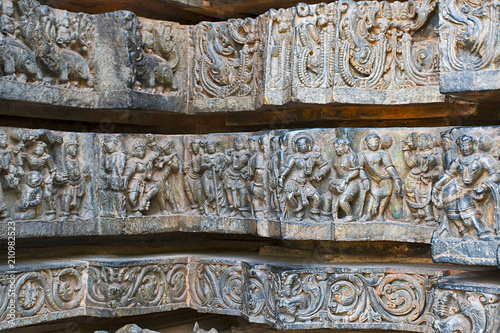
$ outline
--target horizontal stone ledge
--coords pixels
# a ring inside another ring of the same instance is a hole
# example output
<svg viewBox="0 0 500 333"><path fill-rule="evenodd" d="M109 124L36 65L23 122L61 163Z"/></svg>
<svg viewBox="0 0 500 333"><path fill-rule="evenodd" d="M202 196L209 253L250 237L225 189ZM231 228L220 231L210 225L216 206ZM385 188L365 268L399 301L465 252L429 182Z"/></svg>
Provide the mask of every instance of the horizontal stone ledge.
<svg viewBox="0 0 500 333"><path fill-rule="evenodd" d="M461 93L473 93L477 101L481 100L481 91L497 92L498 60L496 56L499 43L496 33L485 28L494 23L490 17L477 18L480 27L488 30L483 37L488 41L474 48L474 43L456 32L456 22L467 20L463 13L456 11L453 21L443 14L456 0L442 2L415 0L404 10L410 13L402 26L397 18L400 6L372 0L361 4L353 1L312 4L300 3L290 8L268 11L255 18L235 19L218 22L204 22L190 26L172 22L138 18L133 12L121 11L95 15L69 12L51 8L33 0L6 1L2 14L5 22L1 38L6 50L0 54L2 62L1 99L59 105L89 109L140 109L192 114L197 113L247 111L257 110L266 105L285 105L289 103L377 105L448 104L447 96L461 97ZM372 22L366 23L363 12L370 12ZM494 13L499 10L487 1ZM444 22L438 27L438 18ZM26 59L17 62L12 59Z"/></svg>
<svg viewBox="0 0 500 333"><path fill-rule="evenodd" d="M500 243L500 147L498 127L441 127L437 128L321 128L297 130L278 130L249 133L216 133L204 135L172 135L77 133L19 128L0 128L0 221L0 239L27 238L156 234L170 232L197 232L243 234L290 240L371 241L394 241L431 244L434 261L472 265L498 266L497 253Z"/></svg>
<svg viewBox="0 0 500 333"><path fill-rule="evenodd" d="M205 217L178 215L172 216L158 216L115 218L76 219L69 221L48 221L40 220L15 222L15 234L17 239L53 237L61 238L70 237L138 235L150 235L174 232L199 233L242 234L280 239L295 240L364 241L396 241L414 243L430 244L434 227L412 225L406 222L394 221L377 222L379 221L339 223L326 222L316 223L306 222L258 220L226 217ZM0 222L0 239L7 240L13 225L6 222Z"/></svg>
<svg viewBox="0 0 500 333"><path fill-rule="evenodd" d="M200 312L240 316L251 322L267 324L275 328L288 330L321 328L350 329L389 329L416 332L442 332L433 327L437 318L434 294L438 279L450 274L449 268L431 265L345 264L313 264L308 260L286 260L271 257L182 254L119 258L103 256L88 258L19 263L15 268L0 266L0 274L5 277L6 287L1 290L0 330L38 324L76 316L119 317L171 311L181 308L191 308ZM12 299L15 311L9 312L8 302ZM9 297L10 284L15 292Z"/></svg>

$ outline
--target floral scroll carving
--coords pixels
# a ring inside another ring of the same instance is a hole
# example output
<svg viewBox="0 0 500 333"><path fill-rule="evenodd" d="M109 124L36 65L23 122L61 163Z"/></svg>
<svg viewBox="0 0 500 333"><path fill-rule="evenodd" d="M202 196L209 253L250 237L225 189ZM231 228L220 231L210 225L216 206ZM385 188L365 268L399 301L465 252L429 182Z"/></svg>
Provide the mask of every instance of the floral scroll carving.
<svg viewBox="0 0 500 333"><path fill-rule="evenodd" d="M90 304L114 309L119 308L142 307L156 307L171 304L178 304L186 301L187 293L186 285L187 269L186 265L181 263L168 264L125 267L115 267L106 265L89 267L88 294Z"/></svg>
<svg viewBox="0 0 500 333"><path fill-rule="evenodd" d="M440 6L440 16L442 20L442 25L440 26L442 62L441 67L442 72L459 71L474 71L498 69L499 35L498 21L500 18L500 9L498 4L494 1L472 1L452 0L443 2Z"/></svg>
<svg viewBox="0 0 500 333"><path fill-rule="evenodd" d="M255 96L261 89L262 73L263 69L262 58L263 49L262 42L262 24L260 20L248 18L246 19L231 19L226 23L217 23L203 22L196 26L193 31L194 65L193 72L194 78L193 91L195 99L204 98L218 98Z"/></svg>

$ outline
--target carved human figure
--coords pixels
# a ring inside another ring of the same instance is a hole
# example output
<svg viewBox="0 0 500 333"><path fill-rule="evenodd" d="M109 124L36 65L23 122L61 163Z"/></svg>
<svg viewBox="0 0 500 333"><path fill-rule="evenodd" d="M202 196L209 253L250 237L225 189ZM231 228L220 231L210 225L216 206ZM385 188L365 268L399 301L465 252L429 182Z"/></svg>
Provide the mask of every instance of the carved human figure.
<svg viewBox="0 0 500 333"><path fill-rule="evenodd" d="M438 206L442 206L446 212L448 219L452 221L457 227L460 234L464 240L468 240L472 238L470 230L475 229L480 240L494 240L493 230L481 219L481 214L476 205L476 202L484 199L488 190L493 191L497 191L500 180L500 171L498 163L493 157L488 154L476 151L476 139L469 135L463 134L456 141L459 151L459 155L452 163L450 167L434 185L433 195L434 199ZM482 177L487 174L487 178Z"/></svg>
<svg viewBox="0 0 500 333"><path fill-rule="evenodd" d="M405 199L411 211L413 218L412 224L419 224L423 222L430 226L436 226L437 224L432 203L432 188L434 183L438 180L442 173L441 159L434 147L434 140L430 134L424 133L417 136L416 133L411 133L403 142L402 150L405 162L410 169L405 181L404 188L406 196Z"/></svg>
<svg viewBox="0 0 500 333"><path fill-rule="evenodd" d="M21 165L27 164L30 171L37 171L41 173L43 177L43 181L42 186L43 192L44 212L46 219L51 220L55 218L54 193L53 184L55 180L61 183L66 183L68 180L68 174L57 173L57 169L52 157L47 150L47 144L40 140L35 141L33 149L29 152L21 152L20 157L20 161Z"/></svg>
<svg viewBox="0 0 500 333"><path fill-rule="evenodd" d="M184 190L185 192L191 207L191 213L202 213L202 206L204 201L202 183L202 174L201 163L202 155L200 141L198 140L193 140L190 145L191 149L191 159L186 163L183 168L184 174Z"/></svg>
<svg viewBox="0 0 500 333"><path fill-rule="evenodd" d="M353 209L352 204L360 195L362 187L360 176L360 167L357 154L352 151L348 139L344 138L337 138L333 143L335 154L332 165L332 173L329 182L330 195L333 194L331 211L326 213L333 215L334 222L338 217L340 208L345 212L345 217L339 220L346 222L354 220Z"/></svg>
<svg viewBox="0 0 500 333"><path fill-rule="evenodd" d="M78 159L79 149L79 143L77 138L73 138L66 143L66 167L68 175L68 181L65 185L62 191L61 214L63 218L67 218L71 216L77 216L80 214L80 210L83 197L85 193L86 185L86 179L90 179L90 172L88 166L82 167Z"/></svg>
<svg viewBox="0 0 500 333"><path fill-rule="evenodd" d="M456 157L454 156L453 155L452 146L453 142L452 135L452 130L448 130L440 133L441 141L441 146L444 153L442 159L443 157L443 167L446 171L450 166Z"/></svg>
<svg viewBox="0 0 500 333"><path fill-rule="evenodd" d="M69 47L72 40L71 26L71 21L68 16L68 12L64 12L62 19L58 22L56 29L56 33L57 37L56 41L59 46L64 47Z"/></svg>
<svg viewBox="0 0 500 333"><path fill-rule="evenodd" d="M126 217L127 215L125 207L126 205L126 198L124 192L126 189L126 181L124 177L124 172L127 158L123 151L119 150L119 142L114 136L109 136L104 138L103 147L103 156L101 164L102 175L101 176L102 182L100 191L104 216L115 216Z"/></svg>
<svg viewBox="0 0 500 333"><path fill-rule="evenodd" d="M0 21L1 33L10 35L15 37L16 31L16 23L14 19L14 4L10 1L4 1L0 3L0 8L1 12Z"/></svg>
<svg viewBox="0 0 500 333"><path fill-rule="evenodd" d="M167 203L172 207L172 211L175 215L180 211L169 179L173 173L179 172L180 168L180 161L178 156L174 149L175 144L171 140L160 146L161 154L154 162L155 171L153 172L152 181L159 189L157 195L158 202L162 215L168 215L169 211L167 207Z"/></svg>
<svg viewBox="0 0 500 333"><path fill-rule="evenodd" d="M360 221L366 221L374 219L381 221L385 221L384 214L389 202L393 189L393 181L395 185L397 195L401 197L402 191L402 182L393 164L389 153L381 149L381 139L377 134L371 133L366 136L364 140L365 144L368 149L363 151L358 155L361 169L360 176L362 180L363 190L368 192L365 200L364 213Z"/></svg>
<svg viewBox="0 0 500 333"><path fill-rule="evenodd" d="M153 135L148 135L145 140L137 138L132 141L130 156L127 161L125 168L124 174L127 184L127 194L131 216L140 216L149 209L150 201L159 191L159 187L157 183L150 181L153 173L153 164L160 155L160 152Z"/></svg>
<svg viewBox="0 0 500 333"><path fill-rule="evenodd" d="M249 140L249 147L251 155L248 161L248 190L251 196L251 209L253 218L264 219L265 197L266 192L264 187L265 169L264 142L264 137L251 137Z"/></svg>
<svg viewBox="0 0 500 333"><path fill-rule="evenodd" d="M0 130L0 177L2 177L3 182L0 182L0 219L5 219L9 217L8 208L5 202L3 191L4 189L2 183L9 188L14 188L18 187L19 183L19 179L17 176L18 172L16 166L15 156L12 150L8 146L8 137L5 131Z"/></svg>
<svg viewBox="0 0 500 333"><path fill-rule="evenodd" d="M25 180L22 185L21 190L21 196L17 204L19 211L13 215L16 220L31 220L37 218L38 215L37 210L42 201L43 195L43 190L42 186L44 179L44 177L42 173L38 171L31 171L26 174L24 178Z"/></svg>
<svg viewBox="0 0 500 333"><path fill-rule="evenodd" d="M294 323L297 319L297 312L303 309L307 308L308 302L307 297L301 293L301 280L297 274L290 274L284 279L282 290L279 291L281 297L278 299L277 304L278 319L285 323Z"/></svg>
<svg viewBox="0 0 500 333"><path fill-rule="evenodd" d="M225 212L226 208L226 203L222 181L222 173L225 167L226 163L225 157L222 153L218 153L216 149L218 142L209 139L203 142L205 152L202 156L201 163L201 170L203 171L202 180L202 186L206 199L203 204L204 214L211 215L215 214L219 215Z"/></svg>
<svg viewBox="0 0 500 333"><path fill-rule="evenodd" d="M322 157L320 152L316 151L312 151L314 142L311 136L304 132L298 132L292 139L292 147L293 153L288 159L284 170L280 173L279 186L284 188L286 202L290 207L295 218L299 220L303 219L308 208L310 208L309 215L310 219L318 221L321 205L321 198L316 188L312 185L312 181L320 181L329 171L329 165Z"/></svg>
<svg viewBox="0 0 500 333"><path fill-rule="evenodd" d="M281 138L278 136L273 136L270 141L270 145L271 155L268 162L268 176L270 196L270 203L271 209L277 217L279 216L281 211L281 204L283 197L282 189L278 186L279 182L279 177L284 169L285 162L284 152L281 148Z"/></svg>
<svg viewBox="0 0 500 333"><path fill-rule="evenodd" d="M232 215L240 215L244 217L250 217L250 211L247 187L248 171L248 164L250 153L247 147L247 139L241 135L234 138L234 149L226 151L229 166L224 173L224 183L230 209Z"/></svg>

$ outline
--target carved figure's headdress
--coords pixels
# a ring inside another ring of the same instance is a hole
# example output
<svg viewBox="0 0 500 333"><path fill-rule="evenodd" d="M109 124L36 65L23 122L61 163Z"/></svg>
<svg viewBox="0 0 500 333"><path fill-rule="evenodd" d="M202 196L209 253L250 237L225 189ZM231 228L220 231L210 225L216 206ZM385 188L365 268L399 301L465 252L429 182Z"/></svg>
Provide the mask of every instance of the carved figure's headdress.
<svg viewBox="0 0 500 333"><path fill-rule="evenodd" d="M298 133L294 134L291 141L292 151L296 152L297 150L297 142L301 139L305 139L309 141L311 148L314 147L314 140L310 134L305 132L296 132Z"/></svg>

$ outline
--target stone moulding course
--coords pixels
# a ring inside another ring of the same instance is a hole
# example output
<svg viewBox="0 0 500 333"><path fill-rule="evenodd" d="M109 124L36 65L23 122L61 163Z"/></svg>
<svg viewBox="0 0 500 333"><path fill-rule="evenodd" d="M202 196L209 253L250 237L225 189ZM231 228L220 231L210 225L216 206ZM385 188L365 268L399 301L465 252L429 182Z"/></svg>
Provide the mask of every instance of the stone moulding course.
<svg viewBox="0 0 500 333"><path fill-rule="evenodd" d="M465 14L466 3L455 0L437 2L418 0L391 3L375 1L357 2L345 0L311 5L300 3L291 8L268 11L254 19L232 19L222 22L204 22L191 26L184 26L177 23L139 18L132 12L122 11L93 15L63 11L42 5L35 0L8 0L1 7L2 25L0 60L2 64L0 94L1 99L92 109L144 109L188 114L197 113L257 110L265 105L283 105L287 103L393 105L447 103L446 96L475 95L479 92L496 91L498 34L496 26L499 8L491 0L477 5L475 11ZM457 22L475 22L477 27L455 26ZM486 11L491 15L478 17L477 13ZM443 23L437 28L438 17Z"/></svg>
<svg viewBox="0 0 500 333"><path fill-rule="evenodd" d="M426 265L418 267L413 265L355 264L332 265L285 261L270 258L196 255L163 255L156 256L125 258L99 257L75 260L51 261L19 265L12 274L7 266L0 267L1 280L14 282L0 285L0 330L24 327L66 318L85 317L113 318L171 311L182 308L189 308L206 313L240 316L251 322L263 323L282 330L331 328L336 329L379 329L415 332L496 332L500 324L498 315L500 296L500 283L497 272L467 273L449 276L449 268Z"/></svg>
<svg viewBox="0 0 500 333"><path fill-rule="evenodd" d="M15 224L18 238L132 235L174 232L201 232L243 234L290 240L371 241L396 241L431 244L434 261L459 264L498 266L497 251L500 244L500 177L498 127L443 127L439 128L386 128L382 129L350 128L264 131L253 133L229 133L197 135L107 134L61 132L15 128L0 128L0 226L3 238L8 239L9 227Z"/></svg>
<svg viewBox="0 0 500 333"><path fill-rule="evenodd" d="M201 312L242 316L251 322L265 323L279 329L342 328L349 329L393 329L414 332L436 332L432 326L435 320L433 291L439 278L449 274L448 269L437 267L416 267L409 265L399 265L389 268L379 265L348 265L338 266L280 262L267 263L258 258L238 258L219 256L212 257L195 255L170 255L121 259L102 257L60 262L48 262L18 266L16 272L7 276L8 267L2 267L2 275L7 279L14 279L15 292L13 296L15 311L9 312L8 287L2 287L0 330L48 322L58 319L84 316L107 317L119 317L171 311L181 308L191 308Z"/></svg>

